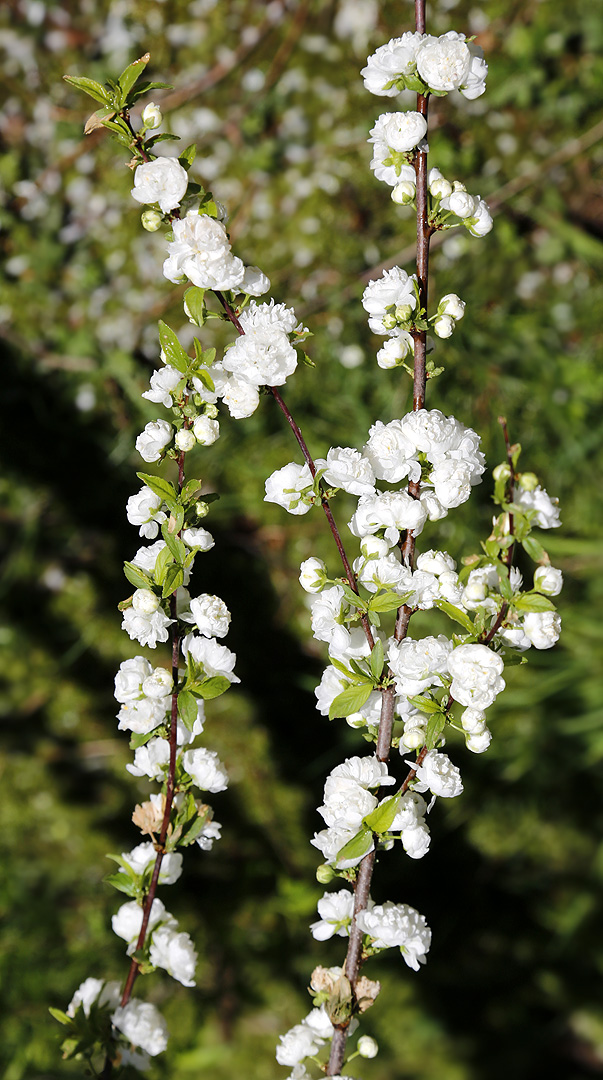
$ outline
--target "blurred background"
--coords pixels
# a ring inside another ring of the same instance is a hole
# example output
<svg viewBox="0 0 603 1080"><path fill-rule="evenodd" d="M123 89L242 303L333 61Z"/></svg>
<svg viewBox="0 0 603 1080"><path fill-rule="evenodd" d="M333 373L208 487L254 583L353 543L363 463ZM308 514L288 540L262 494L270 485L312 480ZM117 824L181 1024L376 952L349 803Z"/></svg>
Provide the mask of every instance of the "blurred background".
<svg viewBox="0 0 603 1080"><path fill-rule="evenodd" d="M176 88L154 96L174 133L200 150L192 171L228 208L235 253L269 273L274 298L292 304L316 336L307 345L317 367L299 369L284 393L316 457L333 445L363 445L370 423L399 416L411 407L410 381L404 373L379 371L360 298L365 282L396 262L412 271L414 220L369 173L368 130L396 101L369 96L358 73L370 51L414 26L414 4L389 0L81 0L77 3L24 0L4 5L0 18L2 85L0 184L2 402L0 712L3 731L0 1059L5 1080L42 1080L81 1075L82 1067L59 1058L60 1029L46 1011L50 1003L63 1008L86 976L123 977L123 945L109 930L120 897L101 881L112 866L103 856L138 843L130 812L146 789L126 774L127 739L116 730L112 680L119 661L140 651L121 631L116 605L129 591L120 566L139 546L135 530L125 522L125 501L138 487L134 437L158 410L139 398L158 359L157 318L164 318L191 342L178 289L160 276L165 240L143 232L124 158L104 132L84 138L81 127L94 106L60 80L63 73L115 78L127 63L150 50L150 76ZM385 989L363 1027L380 1042L381 1054L351 1071L369 1080L575 1079L603 1073L603 708L601 704L601 415L603 24L597 6L560 0L441 0L428 6L428 31L475 34L490 63L487 93L473 103L455 95L432 103L431 162L491 203L495 230L481 241L458 229L433 243L431 296L457 291L468 306L452 340L436 344L445 373L429 385L428 402L480 431L491 468L504 457L498 413L524 448L522 461L563 504L563 528L542 538L567 582L560 604L566 631L559 646L508 672L508 689L491 710L494 742L484 758L452 745L467 788L462 798L434 809L432 852L419 864L393 852L379 867L373 898L408 902L425 914L435 934L428 964L418 975L386 955L366 969ZM324 653L309 637L307 606L296 581L300 559L316 553L339 572L320 514L295 519L262 500L266 475L296 457L295 446L270 398L251 419L223 423L223 438L210 454L192 452L187 467L222 494L207 523L218 543L199 563L193 589L219 593L234 613L228 644L237 651L241 686L208 706L207 741L227 764L234 783L212 800L225 837L210 854L190 854L180 887L163 897L199 947L198 986L191 992L158 972L140 990L164 1011L174 1033L168 1054L153 1064L151 1078L277 1080L274 1044L311 1007L306 987L315 963L341 963L344 942L314 943L306 927L315 918L317 854L307 841L321 823L315 811L327 770L366 746L342 720L330 725L313 708ZM468 555L489 531L491 489L488 475L469 503L428 532L424 543ZM205 347L227 340L221 323L203 330ZM349 516L344 494L334 507L341 522Z"/></svg>

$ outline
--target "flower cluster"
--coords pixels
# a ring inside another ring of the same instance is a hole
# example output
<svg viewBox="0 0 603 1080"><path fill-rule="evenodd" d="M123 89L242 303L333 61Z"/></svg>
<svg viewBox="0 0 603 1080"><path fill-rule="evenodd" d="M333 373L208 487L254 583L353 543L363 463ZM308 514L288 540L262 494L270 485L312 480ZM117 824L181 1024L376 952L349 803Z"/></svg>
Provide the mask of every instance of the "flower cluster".
<svg viewBox="0 0 603 1080"><path fill-rule="evenodd" d="M464 34L451 31L438 37L426 34L408 32L382 45L368 58L366 67L361 71L366 89L378 96L394 97L406 88L427 95L431 93L439 96L458 89L466 99L474 99L484 93L488 69L481 48L465 38Z"/></svg>

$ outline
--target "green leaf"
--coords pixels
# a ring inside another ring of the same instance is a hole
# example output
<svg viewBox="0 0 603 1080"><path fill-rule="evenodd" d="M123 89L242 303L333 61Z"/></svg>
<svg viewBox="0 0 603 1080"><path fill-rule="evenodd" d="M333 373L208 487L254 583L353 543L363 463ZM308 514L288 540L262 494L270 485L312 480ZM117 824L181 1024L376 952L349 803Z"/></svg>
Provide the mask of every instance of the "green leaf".
<svg viewBox="0 0 603 1080"><path fill-rule="evenodd" d="M521 540L521 545L529 556L537 563L548 563L548 554L540 542L534 537L530 535Z"/></svg>
<svg viewBox="0 0 603 1080"><path fill-rule="evenodd" d="M438 600L435 605L452 620L456 622L464 628L469 633L474 634L474 626L472 621L465 612L446 601L442 600Z"/></svg>
<svg viewBox="0 0 603 1080"><path fill-rule="evenodd" d="M195 374L203 384L210 392L214 392L215 386L213 380L205 368L202 367L196 370Z"/></svg>
<svg viewBox="0 0 603 1080"><path fill-rule="evenodd" d="M62 77L71 85L87 94L100 103L104 105L112 105L113 101L112 97L105 88L99 83L91 79L85 77L71 76L66 75Z"/></svg>
<svg viewBox="0 0 603 1080"><path fill-rule="evenodd" d="M382 673L384 665L384 654L383 645L380 639L378 639L375 644L371 652L370 661L370 665L371 671L375 680L379 679Z"/></svg>
<svg viewBox="0 0 603 1080"><path fill-rule="evenodd" d="M329 719L333 719L339 717L346 717L360 710L368 699L373 689L372 683L365 683L361 685L349 687L336 696L329 710Z"/></svg>
<svg viewBox="0 0 603 1080"><path fill-rule="evenodd" d="M179 156L178 161L187 171L195 160L197 149L195 144L190 144Z"/></svg>
<svg viewBox="0 0 603 1080"><path fill-rule="evenodd" d="M190 363L190 358L181 345L175 332L162 321L160 320L158 325L161 346L166 356L167 363L183 373L187 373Z"/></svg>
<svg viewBox="0 0 603 1080"><path fill-rule="evenodd" d="M359 610L364 612L367 606L365 601L346 583L342 583L342 588L345 596L349 603Z"/></svg>
<svg viewBox="0 0 603 1080"><path fill-rule="evenodd" d="M494 565L499 579L500 592L505 600L510 601L513 599L513 590L511 586L508 567L501 562L497 561Z"/></svg>
<svg viewBox="0 0 603 1080"><path fill-rule="evenodd" d="M537 592L528 592L518 596L514 602L515 609L519 611L534 612L556 611L554 603L547 597Z"/></svg>
<svg viewBox="0 0 603 1080"><path fill-rule="evenodd" d="M128 581L137 589L153 589L155 583L151 577L130 562L124 562L124 573Z"/></svg>
<svg viewBox="0 0 603 1080"><path fill-rule="evenodd" d="M316 363L310 358L306 352L302 351L301 354L302 363L306 366L313 368L316 368Z"/></svg>
<svg viewBox="0 0 603 1080"><path fill-rule="evenodd" d="M193 727L198 715L197 702L195 696L187 690L181 690L178 695L178 712L188 730L192 731Z"/></svg>
<svg viewBox="0 0 603 1080"><path fill-rule="evenodd" d="M167 504L170 509L177 503L177 493L173 484L162 477L141 472L137 472L137 477Z"/></svg>
<svg viewBox="0 0 603 1080"><path fill-rule="evenodd" d="M196 692L205 700L210 700L221 695L229 689L231 681L224 676L212 676L202 682Z"/></svg>
<svg viewBox="0 0 603 1080"><path fill-rule="evenodd" d="M338 852L336 862L345 861L352 859L356 860L362 858L370 849L372 845L372 831L365 828L358 832L351 840L346 843L342 849Z"/></svg>
<svg viewBox="0 0 603 1080"><path fill-rule="evenodd" d="M162 535L169 549L177 563L182 567L187 554L187 549L183 542L175 534L169 530L169 523L164 522L162 525Z"/></svg>
<svg viewBox="0 0 603 1080"><path fill-rule="evenodd" d="M164 141L179 141L179 136L170 133L164 132L150 137L146 140L144 145L147 150L159 142Z"/></svg>
<svg viewBox="0 0 603 1080"><path fill-rule="evenodd" d="M369 610L383 613L397 609L405 604L411 594L410 592L402 594L397 594L392 591L388 591L383 593L379 593L372 597L369 602Z"/></svg>
<svg viewBox="0 0 603 1080"><path fill-rule="evenodd" d="M397 813L400 800L402 796L401 790L395 795L385 799L368 815L363 819L363 823L374 833L382 834L388 831Z"/></svg>
<svg viewBox="0 0 603 1080"><path fill-rule="evenodd" d="M130 91L144 70L150 59L150 54L146 53L145 55L132 63L119 76L118 83L121 94L121 99L119 104L122 108Z"/></svg>
<svg viewBox="0 0 603 1080"><path fill-rule="evenodd" d="M441 705L429 697L421 695L408 697L408 701L423 713L430 715L441 711Z"/></svg>
<svg viewBox="0 0 603 1080"><path fill-rule="evenodd" d="M157 585L163 585L167 568L169 564L173 561L173 555L168 546L166 545L158 554L155 564L154 576Z"/></svg>
<svg viewBox="0 0 603 1080"><path fill-rule="evenodd" d="M60 1023L67 1026L71 1026L73 1023L72 1019L66 1015L66 1013L59 1009L54 1007L49 1007L48 1010L52 1017Z"/></svg>
<svg viewBox="0 0 603 1080"><path fill-rule="evenodd" d="M182 586L184 579L184 575L182 567L172 562L166 569L162 592L162 598L166 598L172 595L178 588Z"/></svg>
<svg viewBox="0 0 603 1080"><path fill-rule="evenodd" d="M200 480L191 479L184 487L181 493L181 502L185 505L192 501L194 501L197 493L202 485Z"/></svg>
<svg viewBox="0 0 603 1080"><path fill-rule="evenodd" d="M204 300L205 294L205 289L194 286L187 289L184 295L184 302L186 306L186 310L197 326L203 326L205 322L205 304Z"/></svg>
<svg viewBox="0 0 603 1080"><path fill-rule="evenodd" d="M129 745L131 749L136 749L146 744L153 738L157 736L159 728L155 728L149 732L143 733L133 733L131 736Z"/></svg>
<svg viewBox="0 0 603 1080"><path fill-rule="evenodd" d="M446 720L444 713L440 712L433 713L428 722L426 729L425 744L429 750L434 749L439 737L444 729Z"/></svg>
<svg viewBox="0 0 603 1080"><path fill-rule="evenodd" d="M139 887L136 881L134 881L125 874L119 872L107 875L103 879L104 882L112 886L117 890L131 897L136 898L139 892Z"/></svg>

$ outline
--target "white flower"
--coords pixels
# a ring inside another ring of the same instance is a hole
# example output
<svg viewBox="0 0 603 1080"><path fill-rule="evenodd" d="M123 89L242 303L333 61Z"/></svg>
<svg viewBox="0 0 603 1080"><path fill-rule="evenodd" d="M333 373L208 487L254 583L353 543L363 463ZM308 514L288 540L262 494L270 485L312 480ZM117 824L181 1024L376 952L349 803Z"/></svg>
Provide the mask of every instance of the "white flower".
<svg viewBox="0 0 603 1080"><path fill-rule="evenodd" d="M270 279L256 266L246 266L244 272L243 278L239 286L240 291L249 295L258 296L265 294L270 288Z"/></svg>
<svg viewBox="0 0 603 1080"><path fill-rule="evenodd" d="M122 852L121 857L138 875L142 875L148 866L155 863L157 856L157 852L152 842L143 842L127 853ZM182 872L183 857L179 852L163 854L159 877L159 884L174 884L180 877ZM120 867L120 872L126 874L125 870Z"/></svg>
<svg viewBox="0 0 603 1080"><path fill-rule="evenodd" d="M433 685L440 686L441 682L438 676L446 672L449 654L454 646L444 635L436 637L430 636L416 640L408 638L398 643L392 639L389 646L388 656L390 665L396 677L396 692L408 696L414 696Z"/></svg>
<svg viewBox="0 0 603 1080"><path fill-rule="evenodd" d="M334 1027L327 1013L324 1004L323 1006L312 1009L302 1022L306 1025L321 1039L330 1039L334 1033Z"/></svg>
<svg viewBox="0 0 603 1080"><path fill-rule="evenodd" d="M356 512L348 524L353 536L364 536L384 529L385 539L392 544L397 543L401 530L411 530L415 536L420 534L427 516L426 512L420 501L414 499L404 491L387 492L373 496L369 495L360 497Z"/></svg>
<svg viewBox="0 0 603 1080"><path fill-rule="evenodd" d="M265 483L265 496L264 501L273 502L283 507L290 513L297 515L306 514L312 505L311 494L303 494L307 489L312 487L313 481L309 466L305 464L301 466L294 463L290 463L269 476Z"/></svg>
<svg viewBox="0 0 603 1080"><path fill-rule="evenodd" d="M307 1024L303 1023L294 1026L284 1035L280 1037L280 1042L276 1049L276 1060L280 1065L289 1066L294 1066L302 1062L304 1058L315 1054L324 1042Z"/></svg>
<svg viewBox="0 0 603 1080"><path fill-rule="evenodd" d="M536 511L533 521L534 525L544 529L555 528L561 524L559 514L558 499L550 497L542 487L538 486L531 491L520 489L515 492L514 501L524 509Z"/></svg>
<svg viewBox="0 0 603 1080"><path fill-rule="evenodd" d="M193 449L197 441L192 431L185 428L183 428L176 433L174 442L176 449L183 452L187 452Z"/></svg>
<svg viewBox="0 0 603 1080"><path fill-rule="evenodd" d="M131 731L138 734L146 734L151 732L159 725L165 722L167 712L171 705L171 697L167 696L159 699L143 698L139 700L125 702L118 713L119 729Z"/></svg>
<svg viewBox="0 0 603 1080"><path fill-rule="evenodd" d="M250 327L225 353L223 361L224 369L231 372L239 379L245 380L255 387L263 385L276 386L282 385L297 367L297 352L290 343L287 334L276 325Z"/></svg>
<svg viewBox="0 0 603 1080"><path fill-rule="evenodd" d="M106 1006L114 1008L118 1005L121 995L121 987L119 982L115 981L106 982L101 979L89 977L79 986L66 1010L67 1015L73 1019L77 1009L81 1006L86 1017L90 1014L91 1006L96 1003L99 1007Z"/></svg>
<svg viewBox="0 0 603 1080"><path fill-rule="evenodd" d="M178 384L183 378L183 374L175 368L167 364L164 368L154 371L151 377L150 382L151 389L143 393L142 397L157 404L162 404L167 408L171 408L173 404L172 394Z"/></svg>
<svg viewBox="0 0 603 1080"><path fill-rule="evenodd" d="M339 585L335 585L323 590L311 603L311 624L314 637L318 640L327 642L334 645L340 649L345 649L349 639L349 631L342 624L345 611L341 609L345 598L343 588Z"/></svg>
<svg viewBox="0 0 603 1080"><path fill-rule="evenodd" d="M254 300L241 312L240 322L245 334L254 329L278 329L287 334L291 333L296 328L297 320L294 310L283 304L277 304L273 299L268 303L257 304Z"/></svg>
<svg viewBox="0 0 603 1080"><path fill-rule="evenodd" d="M437 521L447 516L447 511L439 501L432 490L421 485L420 502L426 514L430 521Z"/></svg>
<svg viewBox="0 0 603 1080"><path fill-rule="evenodd" d="M132 193L133 198L140 203L147 204L158 203L162 212L167 213L177 206L185 194L188 186L188 176L186 171L175 158L160 157L153 161L141 164L136 168Z"/></svg>
<svg viewBox="0 0 603 1080"><path fill-rule="evenodd" d="M198 956L190 936L184 932L178 932L173 926L161 926L153 932L149 955L150 962L155 966L163 968L174 978L185 986L189 987L195 985L194 977Z"/></svg>
<svg viewBox="0 0 603 1080"><path fill-rule="evenodd" d="M348 842L354 838L357 830L338 827L324 829L315 835L310 842L322 853L326 863L335 865L339 869L345 869L358 864L364 856L374 849L374 841L372 835L368 832L364 848L360 853L353 857L345 859L338 859L338 854Z"/></svg>
<svg viewBox="0 0 603 1080"><path fill-rule="evenodd" d="M396 308L408 309L407 314L411 314L416 306L416 296L415 289L416 279L415 275L410 276L398 266L385 271L381 278L369 281L362 296L362 303L369 316L369 326L375 333L387 335L396 329ZM393 321L391 326L384 321L393 310L391 317Z"/></svg>
<svg viewBox="0 0 603 1080"><path fill-rule="evenodd" d="M551 648L558 640L561 627L561 618L556 612L530 612L523 618L523 631L535 648L542 650Z"/></svg>
<svg viewBox="0 0 603 1080"><path fill-rule="evenodd" d="M557 595L561 592L563 585L563 576L561 571L551 566L538 566L534 574L534 588L538 591L549 596L553 596Z"/></svg>
<svg viewBox="0 0 603 1080"><path fill-rule="evenodd" d="M173 221L174 241L168 244L168 257L163 266L163 274L169 280L178 284L185 277L198 287L218 290L225 289L234 289L241 285L244 277L244 265L240 259L233 256L227 234L223 224L207 215L194 212L188 212L185 218Z"/></svg>
<svg viewBox="0 0 603 1080"><path fill-rule="evenodd" d="M142 119L143 123L147 128L152 129L159 127L161 125L163 117L160 108L153 102L149 102L145 107L142 113Z"/></svg>
<svg viewBox="0 0 603 1080"><path fill-rule="evenodd" d="M404 153L412 150L421 142L427 131L427 123L425 118L418 112L409 111L405 112L385 113L380 115L374 127L371 131L369 142L376 143L383 143L391 150Z"/></svg>
<svg viewBox="0 0 603 1080"><path fill-rule="evenodd" d="M378 801L369 791L352 781L348 781L345 785L334 786L327 790L328 780L325 789L325 803L317 808L328 827L349 830L354 833L361 827L363 819L376 808Z"/></svg>
<svg viewBox="0 0 603 1080"><path fill-rule="evenodd" d="M396 184L391 193L391 198L394 203L401 205L407 205L415 200L416 194L416 184L409 180L405 180Z"/></svg>
<svg viewBox="0 0 603 1080"><path fill-rule="evenodd" d="M453 558L446 552L436 551L432 549L421 553L417 556L416 565L418 570L424 571L438 576L442 574L456 569L456 564Z"/></svg>
<svg viewBox="0 0 603 1080"><path fill-rule="evenodd" d="M214 841L221 838L221 831L222 825L218 822L214 820L207 820L201 831L196 838L196 842L202 850L207 851L212 849Z"/></svg>
<svg viewBox="0 0 603 1080"><path fill-rule="evenodd" d="M172 439L173 429L171 424L159 418L157 421L147 423L143 432L138 435L135 445L137 451L146 462L154 462L160 459L165 448Z"/></svg>
<svg viewBox="0 0 603 1080"><path fill-rule="evenodd" d="M478 195L475 199L475 207L473 213L465 223L468 230L473 236L480 237L487 235L491 230L493 226L493 221L488 206Z"/></svg>
<svg viewBox="0 0 603 1080"><path fill-rule="evenodd" d="M455 320L450 315L443 314L437 315L433 323L433 329L436 335L442 339L446 339L450 337L454 331L455 325Z"/></svg>
<svg viewBox="0 0 603 1080"><path fill-rule="evenodd" d="M144 657L136 657L122 662L115 677L115 686L114 695L117 701L121 703L137 700L142 693L142 683L152 672L152 665Z"/></svg>
<svg viewBox="0 0 603 1080"><path fill-rule="evenodd" d="M470 218L474 215L476 208L476 201L465 189L456 189L448 197L444 197L441 202L441 209L449 210L456 216L462 219L466 219Z"/></svg>
<svg viewBox="0 0 603 1080"><path fill-rule="evenodd" d="M487 66L483 60L482 50L478 46L466 44L464 35L451 31L441 36L436 40L424 41L419 44L416 53L417 70L424 82L433 90L443 92L459 89L469 98L475 98L484 92Z"/></svg>
<svg viewBox="0 0 603 1080"><path fill-rule="evenodd" d="M505 687L505 682L501 677L504 666L502 658L486 646L479 644L464 644L454 648L448 660L448 669L453 678L450 690L451 696L462 705L482 710L490 706L498 695Z"/></svg>
<svg viewBox="0 0 603 1080"><path fill-rule="evenodd" d="M203 445L211 445L219 438L220 430L219 422L205 415L202 415L197 417L193 424L192 431L196 440Z"/></svg>
<svg viewBox="0 0 603 1080"><path fill-rule="evenodd" d="M157 558L159 554L166 546L165 540L157 540L154 544L142 547L138 549L133 559L131 560L134 565L148 574L153 575Z"/></svg>
<svg viewBox="0 0 603 1080"><path fill-rule="evenodd" d="M183 766L191 776L198 787L205 791L216 793L226 789L228 785L228 775L216 752L203 748L185 751L182 757Z"/></svg>
<svg viewBox="0 0 603 1080"><path fill-rule="evenodd" d="M326 566L323 560L316 557L312 557L303 561L300 567L300 571L299 580L302 587L307 593L316 593L321 591L325 583L326 577Z"/></svg>
<svg viewBox="0 0 603 1080"><path fill-rule="evenodd" d="M223 637L227 634L231 619L231 615L226 605L219 597L208 594L203 594L190 602L190 609L195 623L200 633L206 637Z"/></svg>
<svg viewBox="0 0 603 1080"><path fill-rule="evenodd" d="M237 683L241 680L235 675L233 669L236 662L236 654L224 646L219 644L215 639L189 633L182 641L182 649L185 656L189 653L196 662L202 665L208 678L219 675L226 677L232 683Z"/></svg>
<svg viewBox="0 0 603 1080"><path fill-rule="evenodd" d="M452 293L443 296L438 306L438 311L453 318L458 321L463 318L466 305L457 294Z"/></svg>
<svg viewBox="0 0 603 1080"><path fill-rule="evenodd" d="M136 749L133 763L126 765L126 769L134 776L141 776L146 775L153 779L163 780L166 768L169 764L170 748L167 739L155 738Z"/></svg>
<svg viewBox="0 0 603 1080"><path fill-rule="evenodd" d="M371 1059L377 1056L379 1048L375 1039L368 1035L364 1035L359 1038L357 1045L357 1051L360 1056L367 1059Z"/></svg>
<svg viewBox="0 0 603 1080"><path fill-rule="evenodd" d="M388 370L399 366L409 353L414 352L414 342L409 332L401 331L394 337L389 338L379 350L376 356L378 366L385 370Z"/></svg>
<svg viewBox="0 0 603 1080"><path fill-rule="evenodd" d="M421 472L416 448L403 433L401 420L394 420L387 424L379 420L370 428L368 440L362 452L370 462L376 478L395 483L407 477L413 481L419 480Z"/></svg>
<svg viewBox="0 0 603 1080"><path fill-rule="evenodd" d="M157 667L145 678L142 684L142 692L146 697L159 700L163 700L166 696L171 695L173 687L173 680L171 672L167 669L162 667Z"/></svg>
<svg viewBox="0 0 603 1080"><path fill-rule="evenodd" d="M349 928L354 906L354 894L347 889L342 889L337 892L324 894L317 906L320 921L314 922L310 927L313 937L317 940L324 941L335 935L344 937L349 935Z"/></svg>
<svg viewBox="0 0 603 1080"><path fill-rule="evenodd" d="M411 830L422 824L426 811L426 804L421 795L414 791L407 791L401 798L399 802L395 817L388 831L395 832L406 830Z"/></svg>
<svg viewBox="0 0 603 1080"><path fill-rule="evenodd" d="M371 464L359 451L351 448L336 447L328 450L326 461L327 467L324 472L324 479L329 485L340 488L354 495L373 494L375 490L375 479Z"/></svg>
<svg viewBox="0 0 603 1080"><path fill-rule="evenodd" d="M127 519L129 523L140 527L139 535L152 539L158 535L158 525L166 520L166 514L160 510L162 503L162 498L154 493L148 486L144 485L139 492L128 499L126 509Z"/></svg>
<svg viewBox="0 0 603 1080"><path fill-rule="evenodd" d="M461 718L461 724L465 732L470 735L481 735L486 728L485 711L469 707L463 711Z"/></svg>
<svg viewBox="0 0 603 1080"><path fill-rule="evenodd" d="M474 472L471 463L452 459L439 461L433 469L430 478L434 486L434 493L440 504L448 510L460 505L470 497L472 486L474 482Z"/></svg>
<svg viewBox="0 0 603 1080"><path fill-rule="evenodd" d="M395 784L395 777L388 774L387 764L378 760L375 756L360 757L355 756L347 759L331 771L325 785L325 797L332 791L337 788L341 789L351 783L358 784L366 789Z"/></svg>
<svg viewBox="0 0 603 1080"><path fill-rule="evenodd" d="M158 642L164 642L168 640L168 627L175 621L168 618L162 610L158 610L150 614L146 614L131 607L123 612L122 628L127 632L132 640L138 640L141 645L155 648Z"/></svg>
<svg viewBox="0 0 603 1080"><path fill-rule="evenodd" d="M430 789L434 795L449 798L456 797L462 793L463 787L459 770L450 760L446 754L436 750L429 750L420 765L409 760L405 763L414 769L421 786L422 790Z"/></svg>
<svg viewBox="0 0 603 1080"><path fill-rule="evenodd" d="M112 1022L126 1037L130 1042L139 1047L153 1057L166 1050L168 1039L168 1031L165 1021L155 1006L150 1003L133 998L125 1007L118 1007L112 1017Z"/></svg>
<svg viewBox="0 0 603 1080"><path fill-rule="evenodd" d="M482 753L487 750L491 742L492 736L488 727L484 727L484 730L478 734L470 735L466 738L466 746L472 753Z"/></svg>
<svg viewBox="0 0 603 1080"><path fill-rule="evenodd" d="M129 943L128 956L134 951L141 931L143 914L143 907L136 901L129 901L121 906L111 919L113 932L118 936ZM152 904L148 925L150 931L161 922L169 925L176 925L173 916L166 910L162 901L155 897Z"/></svg>
<svg viewBox="0 0 603 1080"><path fill-rule="evenodd" d="M377 948L399 947L408 966L418 971L421 963L425 963L425 958L431 943L431 933L424 916L409 906L388 901L381 905L376 905L370 909L359 912L356 918L357 925L373 939L373 945Z"/></svg>
<svg viewBox="0 0 603 1080"><path fill-rule="evenodd" d="M416 56L417 46L423 41L425 36L418 33L407 32L398 38L394 38L377 49L375 53L368 57L366 67L361 71L366 89L377 96L396 96L401 88L395 83L402 77L413 74L416 69ZM432 41L437 39L427 38Z"/></svg>
<svg viewBox="0 0 603 1080"><path fill-rule="evenodd" d="M256 410L259 404L259 392L257 387L246 380L232 377L225 381L221 397L231 416L235 419L242 419L251 416Z"/></svg>
<svg viewBox="0 0 603 1080"><path fill-rule="evenodd" d="M380 559L371 559L367 561L361 558L354 561L353 568L362 584L371 592L375 592L382 587L389 587L403 594L412 587L412 572L401 564L399 556L392 552Z"/></svg>
<svg viewBox="0 0 603 1080"><path fill-rule="evenodd" d="M402 831L402 844L406 853L410 858L419 859L425 856L429 850L431 837L429 827L423 822L413 827Z"/></svg>
<svg viewBox="0 0 603 1080"><path fill-rule="evenodd" d="M213 537L208 531L202 528L191 528L183 530L182 538L185 544L192 548L197 547L203 552L210 550L215 544Z"/></svg>
<svg viewBox="0 0 603 1080"><path fill-rule="evenodd" d="M323 716L327 716L331 705L333 701L349 684L340 672L335 667L328 665L322 675L321 681L314 691L317 701L317 709Z"/></svg>

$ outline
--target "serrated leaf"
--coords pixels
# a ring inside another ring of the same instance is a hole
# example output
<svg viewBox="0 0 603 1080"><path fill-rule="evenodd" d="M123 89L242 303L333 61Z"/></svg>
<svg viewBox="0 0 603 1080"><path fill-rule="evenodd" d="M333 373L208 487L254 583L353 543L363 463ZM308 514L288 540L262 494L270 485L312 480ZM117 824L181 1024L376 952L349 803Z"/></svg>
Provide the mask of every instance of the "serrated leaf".
<svg viewBox="0 0 603 1080"><path fill-rule="evenodd" d="M171 535L175 535L180 532L184 521L184 512L183 507L179 505L175 505L172 510L167 526L167 532Z"/></svg>
<svg viewBox="0 0 603 1080"><path fill-rule="evenodd" d="M197 493L201 486L201 480L192 479L186 484L183 489L180 496L182 503L187 504L195 499Z"/></svg>
<svg viewBox="0 0 603 1080"><path fill-rule="evenodd" d="M547 597L537 592L529 592L521 595L515 599L514 604L515 609L519 611L532 612L544 612L556 610L555 604Z"/></svg>
<svg viewBox="0 0 603 1080"><path fill-rule="evenodd" d="M341 587L343 590L345 598L355 607L362 611L366 610L366 602L362 600L360 596L346 583L342 583Z"/></svg>
<svg viewBox="0 0 603 1080"><path fill-rule="evenodd" d="M339 717L346 717L360 710L367 701L373 689L372 683L365 683L363 684L349 687L336 696L329 709L329 719L333 719Z"/></svg>
<svg viewBox="0 0 603 1080"><path fill-rule="evenodd" d="M59 1009L54 1007L49 1007L48 1010L52 1017L60 1023L66 1026L71 1026L73 1022L71 1018L66 1015L66 1013Z"/></svg>
<svg viewBox="0 0 603 1080"><path fill-rule="evenodd" d="M178 564L182 566L187 554L187 549L182 540L169 529L168 523L162 523L162 535L165 540L169 550Z"/></svg>
<svg viewBox="0 0 603 1080"><path fill-rule="evenodd" d="M150 59L150 54L146 53L140 58L129 65L119 76L118 83L121 93L120 108L124 105L130 91L144 70Z"/></svg>
<svg viewBox="0 0 603 1080"><path fill-rule="evenodd" d="M64 75L63 77L66 82L87 94L100 103L104 105L109 105L113 104L112 97L106 89L101 84L90 78Z"/></svg>
<svg viewBox="0 0 603 1080"><path fill-rule="evenodd" d="M345 845L337 854L336 863L341 861L358 860L362 858L370 849L372 845L372 833L370 829L362 829L349 841Z"/></svg>
<svg viewBox="0 0 603 1080"><path fill-rule="evenodd" d="M173 555L169 548L167 545L159 552L155 562L154 576L155 580L158 585L163 585L167 568L169 564L173 561Z"/></svg>
<svg viewBox="0 0 603 1080"><path fill-rule="evenodd" d="M141 472L137 472L137 477L167 504L171 508L177 503L177 493L173 484L162 477Z"/></svg>
<svg viewBox="0 0 603 1080"><path fill-rule="evenodd" d="M168 364L174 367L183 374L187 372L190 364L190 358L180 343L177 336L173 330L160 320L159 323L159 334L161 346L165 354L166 358Z"/></svg>
<svg viewBox="0 0 603 1080"><path fill-rule="evenodd" d="M124 874L117 872L117 873L106 875L103 879L104 882L112 886L117 890L133 898L137 897L139 890L137 883Z"/></svg>
<svg viewBox="0 0 603 1080"><path fill-rule="evenodd" d="M397 794L385 799L368 815L363 820L363 824L367 826L373 833L381 834L388 831L397 813L400 800L402 796L402 792L398 792Z"/></svg>
<svg viewBox="0 0 603 1080"><path fill-rule="evenodd" d="M124 574L129 582L137 589L153 589L154 583L152 578L133 564L129 562L124 562Z"/></svg>
<svg viewBox="0 0 603 1080"><path fill-rule="evenodd" d="M131 736L129 745L131 749L136 749L148 743L152 738L156 737L158 733L158 729L156 728L149 732L143 733L133 733Z"/></svg>
<svg viewBox="0 0 603 1080"><path fill-rule="evenodd" d="M534 536L527 536L521 540L521 545L529 556L537 563L546 564L549 562L549 558L548 554L540 542Z"/></svg>
<svg viewBox="0 0 603 1080"><path fill-rule="evenodd" d="M434 748L439 737L444 729L446 720L445 715L441 712L436 712L430 717L426 727L425 744L429 751Z"/></svg>
<svg viewBox="0 0 603 1080"><path fill-rule="evenodd" d="M186 727L191 731L198 715L197 702L195 696L187 690L181 690L178 695L178 712Z"/></svg>
<svg viewBox="0 0 603 1080"><path fill-rule="evenodd" d="M181 165L188 171L188 170L194 161L197 153L197 149L195 144L191 144L180 154L178 160Z"/></svg>
<svg viewBox="0 0 603 1080"><path fill-rule="evenodd" d="M375 680L379 679L382 673L384 665L384 654L383 645L380 639L378 639L375 644L371 652L370 659L370 665L371 671Z"/></svg>
<svg viewBox="0 0 603 1080"><path fill-rule="evenodd" d="M398 594L391 591L377 594L370 599L369 604L369 610L384 613L397 609L405 604L411 594L409 591L403 594Z"/></svg>
<svg viewBox="0 0 603 1080"><path fill-rule="evenodd" d="M418 695L416 696L409 696L408 701L423 713L429 715L441 711L441 705L429 697L422 695Z"/></svg>
<svg viewBox="0 0 603 1080"><path fill-rule="evenodd" d="M213 393L215 390L215 385L211 377L208 372L205 368L200 368L195 372L195 376L202 382L206 389Z"/></svg>
<svg viewBox="0 0 603 1080"><path fill-rule="evenodd" d="M442 600L438 600L435 605L452 620L456 622L464 628L470 634L474 634L474 626L472 621L465 612L446 601Z"/></svg>
<svg viewBox="0 0 603 1080"><path fill-rule="evenodd" d="M166 569L162 592L162 598L164 599L172 595L177 589L183 585L184 575L182 567L172 562Z"/></svg>
<svg viewBox="0 0 603 1080"><path fill-rule="evenodd" d="M212 676L201 683L196 691L204 700L210 700L221 695L228 690L231 684L229 680L224 676Z"/></svg>

